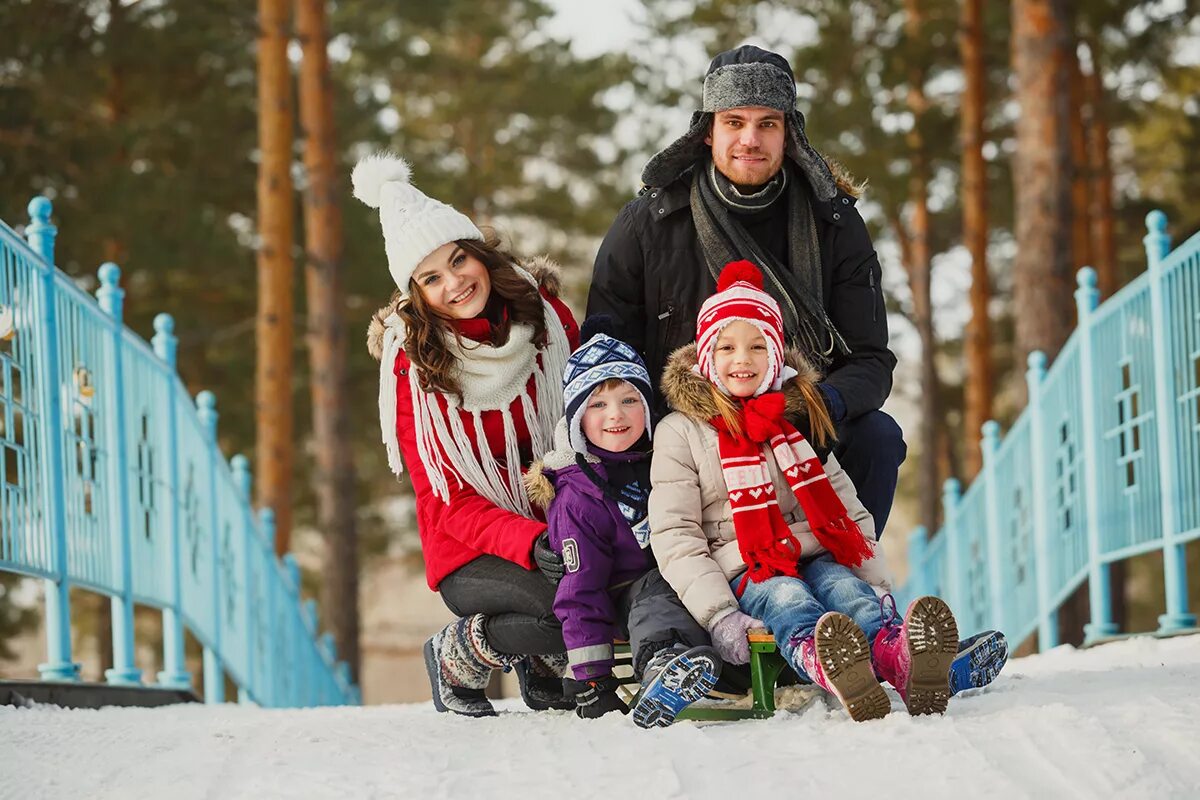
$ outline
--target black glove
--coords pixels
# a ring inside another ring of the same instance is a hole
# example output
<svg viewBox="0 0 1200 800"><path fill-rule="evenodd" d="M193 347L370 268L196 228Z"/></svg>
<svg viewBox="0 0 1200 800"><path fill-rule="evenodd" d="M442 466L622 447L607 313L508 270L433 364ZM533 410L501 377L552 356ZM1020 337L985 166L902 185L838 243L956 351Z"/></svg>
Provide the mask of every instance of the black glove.
<svg viewBox="0 0 1200 800"><path fill-rule="evenodd" d="M557 584L561 581L564 575L564 565L562 556L551 547L547 533L543 532L535 541L532 550L533 560L538 568L550 583Z"/></svg>
<svg viewBox="0 0 1200 800"><path fill-rule="evenodd" d="M586 681L576 681L564 678L564 688L575 695L576 715L585 719L599 718L608 713L618 711L623 714L629 714L629 708L616 692L620 684L611 674L602 678Z"/></svg>

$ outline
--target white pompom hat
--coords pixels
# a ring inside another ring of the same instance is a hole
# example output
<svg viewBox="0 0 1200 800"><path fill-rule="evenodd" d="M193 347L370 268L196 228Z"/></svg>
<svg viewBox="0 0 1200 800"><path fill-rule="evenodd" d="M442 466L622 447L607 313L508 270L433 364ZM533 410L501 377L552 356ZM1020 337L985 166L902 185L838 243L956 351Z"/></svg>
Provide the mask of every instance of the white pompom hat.
<svg viewBox="0 0 1200 800"><path fill-rule="evenodd" d="M471 220L450 206L427 196L411 184L409 163L390 153L384 152L361 158L352 171L353 195L368 206L379 209L390 273L401 292L407 294L411 275L425 257L447 243L460 240L483 240L483 235Z"/></svg>

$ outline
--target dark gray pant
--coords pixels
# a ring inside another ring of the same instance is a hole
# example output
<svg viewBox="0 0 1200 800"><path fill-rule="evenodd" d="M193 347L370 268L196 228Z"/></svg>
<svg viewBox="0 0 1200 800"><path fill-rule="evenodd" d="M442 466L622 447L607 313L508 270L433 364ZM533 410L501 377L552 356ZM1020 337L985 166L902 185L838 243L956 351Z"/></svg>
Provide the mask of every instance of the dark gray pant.
<svg viewBox="0 0 1200 800"><path fill-rule="evenodd" d="M483 555L443 578L439 588L443 601L455 615L464 616L481 613L488 617L485 630L489 642L501 653L516 655L541 655L565 652L561 624L552 611L556 588L540 572L528 570L513 562L490 555ZM616 592L615 600L621 628L627 631L636 672L640 676L642 667L659 649L678 643L694 646L711 644L707 633L692 617L656 568Z"/></svg>
<svg viewBox="0 0 1200 800"><path fill-rule="evenodd" d="M695 620L683 605L674 591L662 576L657 567L621 589L616 597L618 613L627 623L623 628L629 642L635 674L639 679L647 662L661 649L680 643L690 646L711 645L710 636Z"/></svg>

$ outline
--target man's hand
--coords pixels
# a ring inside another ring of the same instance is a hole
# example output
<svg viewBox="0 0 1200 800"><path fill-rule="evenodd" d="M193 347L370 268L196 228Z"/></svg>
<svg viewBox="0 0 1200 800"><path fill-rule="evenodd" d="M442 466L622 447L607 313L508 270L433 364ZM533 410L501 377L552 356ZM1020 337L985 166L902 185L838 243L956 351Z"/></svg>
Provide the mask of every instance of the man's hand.
<svg viewBox="0 0 1200 800"><path fill-rule="evenodd" d="M533 560L538 568L550 583L558 584L564 576L564 564L561 554L553 550L550 544L548 534L544 531L534 542L532 550Z"/></svg>

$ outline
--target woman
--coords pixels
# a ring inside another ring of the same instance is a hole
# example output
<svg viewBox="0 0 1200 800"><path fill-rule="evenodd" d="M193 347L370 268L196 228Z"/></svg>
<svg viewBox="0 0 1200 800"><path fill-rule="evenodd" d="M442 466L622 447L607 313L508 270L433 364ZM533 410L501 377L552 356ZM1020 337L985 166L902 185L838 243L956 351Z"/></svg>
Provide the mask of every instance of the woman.
<svg viewBox="0 0 1200 800"><path fill-rule="evenodd" d="M536 708L574 708L574 702L562 697L563 642L560 625L553 612L554 586L538 570L534 555L540 539L544 549L546 527L530 506L521 481L523 469L551 448L553 427L563 412L561 378L567 357L578 344L578 330L570 311L557 297L557 278L544 266L528 272L462 214L412 187L406 162L383 153L360 161L352 174L355 197L380 211L388 264L399 291L372 322L367 341L373 355L381 359L379 403L382 433L392 470L399 476L406 467L416 495L417 519L429 585L459 618L425 643L425 658L437 709L478 717L496 713L483 694L493 670L517 666L527 703Z"/></svg>

